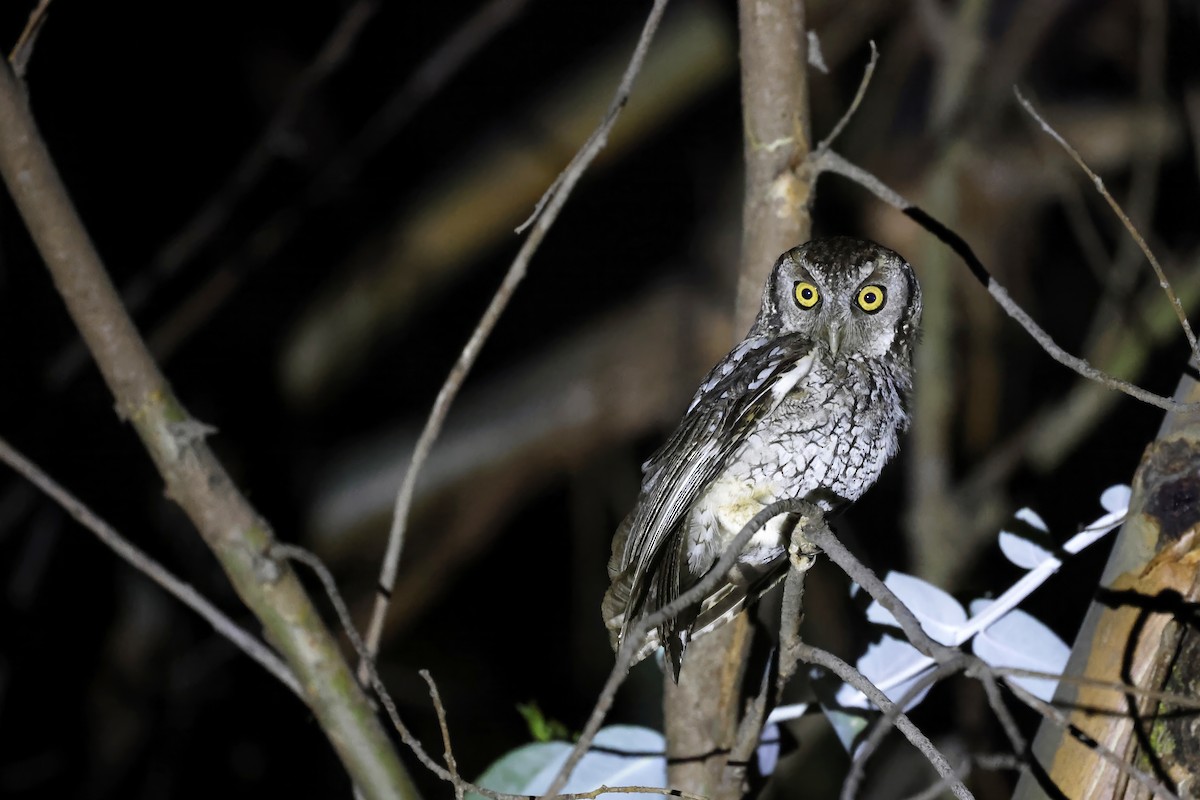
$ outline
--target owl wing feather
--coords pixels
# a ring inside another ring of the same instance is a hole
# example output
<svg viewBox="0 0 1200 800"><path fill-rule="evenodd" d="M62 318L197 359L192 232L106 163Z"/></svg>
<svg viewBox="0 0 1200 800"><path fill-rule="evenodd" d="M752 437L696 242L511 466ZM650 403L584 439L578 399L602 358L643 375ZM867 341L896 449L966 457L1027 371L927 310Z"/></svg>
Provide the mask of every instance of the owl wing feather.
<svg viewBox="0 0 1200 800"><path fill-rule="evenodd" d="M811 340L800 333L775 337L759 336L749 338L714 368L699 389L682 421L667 442L645 462L642 494L615 540L609 569L613 582L604 604L604 613L617 645L637 618L670 602L699 578L681 573L687 558L676 557L683 545L683 522L690 508L720 473L754 427L771 414L810 370L815 356ZM676 630L686 630L695 618L695 610L660 626L658 641L665 643L676 636Z"/></svg>

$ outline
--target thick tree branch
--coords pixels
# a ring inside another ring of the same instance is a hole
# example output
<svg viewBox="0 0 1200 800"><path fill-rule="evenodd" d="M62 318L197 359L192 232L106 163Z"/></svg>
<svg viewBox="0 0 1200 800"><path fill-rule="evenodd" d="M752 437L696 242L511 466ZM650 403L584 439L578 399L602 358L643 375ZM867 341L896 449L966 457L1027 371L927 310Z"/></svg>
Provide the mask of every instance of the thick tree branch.
<svg viewBox="0 0 1200 800"><path fill-rule="evenodd" d="M357 786L366 796L376 798L416 797L415 789L337 646L290 568L267 555L274 535L236 487L204 441L208 429L191 418L173 394L127 314L74 207L36 127L18 80L6 63L0 70L0 172L54 281L116 401L118 415L133 424L166 484L166 493L184 509L222 565L240 597L257 616L299 680L307 700Z"/></svg>
<svg viewBox="0 0 1200 800"><path fill-rule="evenodd" d="M811 147L807 76L807 45L804 6L802 0L739 0L739 21L745 169L742 248L736 287L735 328L739 333L748 327L759 306L762 287L776 259L784 251L810 238L811 185L805 168ZM725 766L738 735L743 710L744 669L753 639L748 617L740 614L735 620L691 645L677 685L667 678L664 685L670 783L709 797L739 797L745 789L725 782ZM701 754L714 754L706 759L694 758Z"/></svg>
<svg viewBox="0 0 1200 800"><path fill-rule="evenodd" d="M805 166L811 147L807 75L807 42L804 5L801 0L740 0L739 5L740 47L744 133L745 185L743 205L743 239L737 291L736 324L739 331L749 326L759 306L762 288L776 259L786 250L810 239L812 188Z"/></svg>

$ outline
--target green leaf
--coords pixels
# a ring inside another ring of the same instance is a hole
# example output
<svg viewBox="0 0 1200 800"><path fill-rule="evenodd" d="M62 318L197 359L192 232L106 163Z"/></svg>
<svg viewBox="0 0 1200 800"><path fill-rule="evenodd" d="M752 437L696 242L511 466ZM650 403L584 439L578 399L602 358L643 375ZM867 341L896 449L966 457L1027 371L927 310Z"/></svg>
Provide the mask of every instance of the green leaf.
<svg viewBox="0 0 1200 800"><path fill-rule="evenodd" d="M526 721L532 738L538 742L547 742L557 740L565 740L569 738L569 732L566 726L559 721L548 718L543 714L535 701L525 704L518 704L517 709Z"/></svg>

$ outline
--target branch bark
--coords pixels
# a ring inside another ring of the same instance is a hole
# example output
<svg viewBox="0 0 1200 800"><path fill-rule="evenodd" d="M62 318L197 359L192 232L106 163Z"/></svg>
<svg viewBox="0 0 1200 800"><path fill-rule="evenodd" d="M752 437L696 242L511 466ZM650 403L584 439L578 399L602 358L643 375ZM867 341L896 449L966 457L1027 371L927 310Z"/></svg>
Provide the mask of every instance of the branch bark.
<svg viewBox="0 0 1200 800"><path fill-rule="evenodd" d="M121 303L37 129L21 85L7 64L0 68L0 173L72 316L116 401L117 414L133 425L164 480L167 495L183 508L224 568L240 597L261 621L271 642L284 656L302 685L303 694L359 790L371 798L416 798L416 791L383 729L324 623L288 565L267 555L274 539L267 524L241 494L203 440L210 430L188 415L155 363Z"/></svg>
<svg viewBox="0 0 1200 800"><path fill-rule="evenodd" d="M1128 515L1101 580L1101 588L1082 625L1067 666L1067 674L1104 681L1121 681L1146 689L1163 689L1191 695L1200 676L1200 635L1196 628L1196 609L1200 599L1200 574L1196 561L1200 523L1200 414L1185 407L1167 414L1156 440L1148 445L1133 481L1134 492ZM1054 700L1059 707L1087 709L1073 712L1068 719L1073 729L1149 771L1172 788L1194 787L1199 779L1197 739L1189 728L1196 717L1180 713L1174 704L1120 697L1097 687L1063 682ZM1100 797L1123 796L1128 777L1076 735L1049 721L1042 723L1032 751L1045 770L1040 778L1025 774L1014 797L1024 800L1049 796L1046 780L1075 796ZM1175 402L1188 405L1200 401L1200 384L1185 374L1176 391Z"/></svg>
<svg viewBox="0 0 1200 800"><path fill-rule="evenodd" d="M807 43L802 0L739 0L739 16L745 161L746 165L742 252L737 282L735 333L748 329L759 306L762 286L780 253L810 238L809 206L813 195L806 161L811 148L807 78ZM746 789L739 781L724 781L727 762L737 740L743 712L745 666L754 636L747 615L739 615L735 620L690 645L678 686L665 678L664 716L668 747L670 785L712 798L740 797Z"/></svg>

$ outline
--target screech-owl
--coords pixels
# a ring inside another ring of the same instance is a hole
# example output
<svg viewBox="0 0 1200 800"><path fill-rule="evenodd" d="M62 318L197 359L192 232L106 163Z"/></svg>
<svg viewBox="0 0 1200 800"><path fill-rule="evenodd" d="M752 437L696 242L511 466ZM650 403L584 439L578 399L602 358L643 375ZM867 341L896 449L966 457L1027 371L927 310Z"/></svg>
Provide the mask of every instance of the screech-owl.
<svg viewBox="0 0 1200 800"><path fill-rule="evenodd" d="M615 650L636 618L661 608L695 583L710 569L745 523L768 504L787 498L807 499L831 513L858 499L877 479L908 423L907 404L912 385L912 358L921 311L920 289L911 266L895 252L869 241L840 237L810 241L783 254L775 264L764 289L760 311L748 334L706 377L673 435L643 464L643 481L637 502L614 536L608 569L611 583L601 608ZM791 521L780 515L755 534L722 584L702 602L649 634L638 659L664 644L676 679L687 641L724 623L786 575Z"/></svg>

